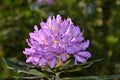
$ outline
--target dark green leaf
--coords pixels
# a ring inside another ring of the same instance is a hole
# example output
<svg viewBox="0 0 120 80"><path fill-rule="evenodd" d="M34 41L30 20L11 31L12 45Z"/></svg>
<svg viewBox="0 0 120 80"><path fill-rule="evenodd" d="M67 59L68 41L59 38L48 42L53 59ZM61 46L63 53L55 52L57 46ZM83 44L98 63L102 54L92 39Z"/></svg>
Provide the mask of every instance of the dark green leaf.
<svg viewBox="0 0 120 80"><path fill-rule="evenodd" d="M116 79L120 79L120 74L117 74L113 75L107 75L95 76L86 76L76 77L72 77L62 78L62 80L103 80Z"/></svg>
<svg viewBox="0 0 120 80"><path fill-rule="evenodd" d="M31 75L40 76L40 77L51 76L51 75L47 75L41 72L40 72L40 70L37 69L35 68L30 68L30 65L26 64L25 63L23 64L23 62L21 63L14 62L11 60L3 58L2 60L3 60L3 62L5 63L9 69L17 70L18 72L26 73L26 74L31 74ZM41 70L41 71L43 71Z"/></svg>
<svg viewBox="0 0 120 80"><path fill-rule="evenodd" d="M90 67L93 63L103 60L104 59L97 59L99 60L94 60L86 63L84 64L73 65L69 65L69 64L65 66L60 67L60 69L58 69L62 72L69 72L81 70L81 69Z"/></svg>
<svg viewBox="0 0 120 80"><path fill-rule="evenodd" d="M81 69L90 67L92 64L93 63L89 64L79 67L72 68L68 70L63 71L65 72L71 72L80 71Z"/></svg>

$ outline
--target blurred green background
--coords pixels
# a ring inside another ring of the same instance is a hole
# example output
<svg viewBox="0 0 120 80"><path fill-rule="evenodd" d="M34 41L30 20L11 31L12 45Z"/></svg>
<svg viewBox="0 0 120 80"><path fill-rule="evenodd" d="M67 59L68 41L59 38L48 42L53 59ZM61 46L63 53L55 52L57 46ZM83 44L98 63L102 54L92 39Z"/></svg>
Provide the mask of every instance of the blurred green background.
<svg viewBox="0 0 120 80"><path fill-rule="evenodd" d="M74 23L76 25L80 26L81 30L84 30L84 33L85 39L89 39L91 42L90 47L87 49L91 52L92 56L89 60L101 59L102 58L105 60L95 64L89 68L81 71L76 74L76 75L80 76L81 75L103 75L116 74L120 73L120 0L54 0L54 4L52 5L44 4L38 5L36 1L37 0L0 0L0 60L2 57L11 58L15 57L18 59L26 61L25 60L25 56L22 52L27 45L25 39L29 37L29 32L33 31L34 29L34 25L37 24L40 28L39 24L41 20L46 21L47 17L59 14L64 18L70 17ZM20 76L14 71L12 71L7 68L6 67L1 61L0 63L0 80L9 80L13 76Z"/></svg>

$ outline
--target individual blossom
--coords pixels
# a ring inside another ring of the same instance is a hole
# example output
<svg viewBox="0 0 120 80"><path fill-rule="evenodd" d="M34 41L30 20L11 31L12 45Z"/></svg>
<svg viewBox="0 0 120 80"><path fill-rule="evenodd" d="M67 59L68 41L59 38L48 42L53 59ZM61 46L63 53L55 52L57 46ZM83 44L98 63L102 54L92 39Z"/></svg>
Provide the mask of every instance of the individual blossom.
<svg viewBox="0 0 120 80"><path fill-rule="evenodd" d="M38 29L38 28L35 24L34 29L36 31L29 33L30 38L26 40L28 44L29 48L25 48L25 51L22 52L27 56L27 58L26 62L29 63L31 62L32 64L42 66L47 66L47 65L51 67L51 68L59 66L66 62L70 57L71 56L73 56L75 60L75 64L79 63L86 63L86 62L91 56L91 55L87 50L86 52L86 48L88 48L90 41L88 40L85 41L84 39L83 32L81 32L79 26L75 26L71 20L71 18L68 18L63 20L60 15L57 15L55 19L54 15L53 17L48 17L47 22L42 22L40 23L41 29Z"/></svg>

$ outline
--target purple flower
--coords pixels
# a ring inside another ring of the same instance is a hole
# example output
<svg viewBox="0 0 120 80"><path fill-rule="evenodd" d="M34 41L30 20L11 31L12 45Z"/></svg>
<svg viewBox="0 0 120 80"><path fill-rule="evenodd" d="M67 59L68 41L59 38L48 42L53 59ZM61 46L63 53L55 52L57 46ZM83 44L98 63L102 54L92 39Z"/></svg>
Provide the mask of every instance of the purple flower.
<svg viewBox="0 0 120 80"><path fill-rule="evenodd" d="M35 31L29 34L30 38L26 40L28 44L29 48L25 48L25 51L22 52L27 56L27 58L26 62L28 63L30 62L35 65L44 66L48 65L49 66L52 68L59 65L60 67L60 63L63 63L67 61L69 57L67 56L73 56L75 59L75 64L79 63L78 62L82 63L86 63L87 59L91 57L91 54L87 51L85 51L86 49L89 45L89 40L85 41L83 35L83 34L78 26L74 26L74 25L70 18L63 20L62 19L60 15L57 15L55 19L54 15L51 19L51 17L48 17L47 22L42 22L40 23L41 29L37 29L39 28L35 25L34 27Z"/></svg>
<svg viewBox="0 0 120 80"><path fill-rule="evenodd" d="M37 3L40 4L45 4L43 3L51 5L54 3L54 0L37 0Z"/></svg>

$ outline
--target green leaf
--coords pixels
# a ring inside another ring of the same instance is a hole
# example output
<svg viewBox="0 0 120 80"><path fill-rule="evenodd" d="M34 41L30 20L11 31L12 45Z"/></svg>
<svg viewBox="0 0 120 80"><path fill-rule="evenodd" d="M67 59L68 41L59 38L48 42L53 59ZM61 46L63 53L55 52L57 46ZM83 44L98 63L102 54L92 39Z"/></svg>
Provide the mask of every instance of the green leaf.
<svg viewBox="0 0 120 80"><path fill-rule="evenodd" d="M44 73L44 72L47 73L55 73L47 66L41 67L36 65L28 64L27 65L24 61L18 60L17 59L18 64L23 66L27 66L28 69L33 69L33 68L38 70Z"/></svg>
<svg viewBox="0 0 120 80"><path fill-rule="evenodd" d="M2 61L6 64L9 69L21 70L25 70L26 68L21 66L21 65L18 64L8 59L4 58L2 58Z"/></svg>
<svg viewBox="0 0 120 80"><path fill-rule="evenodd" d="M80 66L74 68L68 69L70 70L65 70L65 72L71 72L80 71L81 69L90 67L92 64L93 63L82 66L78 67Z"/></svg>
<svg viewBox="0 0 120 80"><path fill-rule="evenodd" d="M99 60L94 60L86 63L84 64L73 65L69 65L69 64L65 66L60 67L60 69L58 69L62 72L72 72L80 70L84 68L86 68L90 67L93 63L103 60L104 59L97 59Z"/></svg>
<svg viewBox="0 0 120 80"><path fill-rule="evenodd" d="M25 64L26 63L20 62L19 60L18 62L14 62L14 61L4 58L2 60L5 63L9 69L17 70L19 73L26 73L26 74L31 74L31 75L40 76L40 77L52 76L52 75L47 75L39 71L41 71L35 68L35 66L32 66L28 64ZM41 69L41 68L40 69ZM42 70L41 70L42 71Z"/></svg>
<svg viewBox="0 0 120 80"><path fill-rule="evenodd" d="M62 80L103 80L116 79L120 79L120 74L116 74L112 75L107 75L95 76L84 76L76 77L72 77L62 78Z"/></svg>
<svg viewBox="0 0 120 80"><path fill-rule="evenodd" d="M20 79L18 78L23 79L40 79L42 77L33 76L25 77L21 77L15 76L12 78Z"/></svg>

